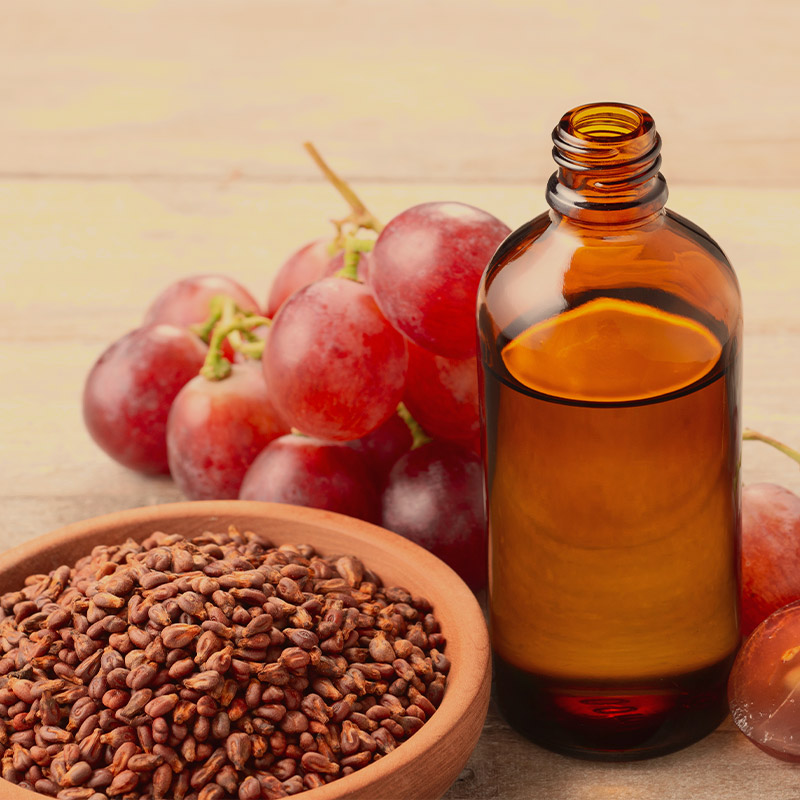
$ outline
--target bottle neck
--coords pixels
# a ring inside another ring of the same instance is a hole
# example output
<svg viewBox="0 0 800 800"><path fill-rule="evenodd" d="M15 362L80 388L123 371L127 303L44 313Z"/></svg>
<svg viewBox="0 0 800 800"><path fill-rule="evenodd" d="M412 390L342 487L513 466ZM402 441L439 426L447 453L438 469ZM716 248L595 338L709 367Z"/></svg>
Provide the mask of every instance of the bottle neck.
<svg viewBox="0 0 800 800"><path fill-rule="evenodd" d="M638 222L659 213L665 206L668 193L666 181L659 171L661 142L652 117L646 112L633 106L611 103L601 103L581 106L565 114L553 132L553 156L558 168L548 182L546 196L548 204L558 213L582 223L613 224Z"/></svg>

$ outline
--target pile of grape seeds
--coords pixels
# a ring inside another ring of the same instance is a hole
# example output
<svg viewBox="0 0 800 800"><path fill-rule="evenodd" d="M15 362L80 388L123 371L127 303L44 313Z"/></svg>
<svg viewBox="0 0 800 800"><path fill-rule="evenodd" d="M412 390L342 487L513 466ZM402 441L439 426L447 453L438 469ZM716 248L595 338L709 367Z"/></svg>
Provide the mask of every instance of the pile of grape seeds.
<svg viewBox="0 0 800 800"><path fill-rule="evenodd" d="M319 556L310 545L268 546L253 533L231 528L225 533L204 532L190 539L157 531L144 541L97 547L74 565L27 577L24 588L0 596L0 764L3 779L61 800L223 800L271 800L318 787L380 759L420 729L441 702L450 665L443 651L445 642L428 601L401 588L384 588L377 576L352 555Z"/></svg>

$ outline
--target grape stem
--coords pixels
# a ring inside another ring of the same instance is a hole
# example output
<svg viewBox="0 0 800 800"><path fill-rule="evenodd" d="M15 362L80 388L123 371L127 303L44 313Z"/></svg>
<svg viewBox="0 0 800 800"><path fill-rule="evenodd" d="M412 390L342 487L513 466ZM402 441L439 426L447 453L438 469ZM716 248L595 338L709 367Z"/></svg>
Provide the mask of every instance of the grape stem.
<svg viewBox="0 0 800 800"><path fill-rule="evenodd" d="M748 428L744 428L742 436L743 440L749 440L760 441L769 445L784 453L795 461L800 465L800 452L790 447L775 439Z"/></svg>
<svg viewBox="0 0 800 800"><path fill-rule="evenodd" d="M215 295L209 302L209 315L207 319L200 323L189 326L190 330L198 336L207 344L209 343L213 329L224 317L228 321L236 313L237 309L235 302L232 298L226 295Z"/></svg>
<svg viewBox="0 0 800 800"><path fill-rule="evenodd" d="M341 237L341 228L349 222L357 228L364 228L380 233L384 226L378 220L366 207L349 185L331 169L311 142L304 142L304 147L324 175L345 200L351 208L351 214L341 220L334 221Z"/></svg>
<svg viewBox="0 0 800 800"><path fill-rule="evenodd" d="M340 270L335 273L335 277L359 281L358 274L358 266L360 259L361 253L372 251L375 241L366 239L360 239L353 235L348 235L345 239L344 266Z"/></svg>
<svg viewBox="0 0 800 800"><path fill-rule="evenodd" d="M412 445L411 449L413 450L433 440L426 433L420 424L415 420L406 406L401 402L397 408L397 414L407 425L412 435Z"/></svg>
<svg viewBox="0 0 800 800"><path fill-rule="evenodd" d="M215 381L225 379L231 373L231 364L222 354L222 345L226 338L236 331L248 333L254 329L263 325L269 326L272 322L269 318L257 315L237 316L225 322L220 321L214 327L210 338L208 354L200 371L201 375L209 380ZM240 344L240 348L248 357L259 358L263 349L263 342L250 341L246 352L244 346Z"/></svg>

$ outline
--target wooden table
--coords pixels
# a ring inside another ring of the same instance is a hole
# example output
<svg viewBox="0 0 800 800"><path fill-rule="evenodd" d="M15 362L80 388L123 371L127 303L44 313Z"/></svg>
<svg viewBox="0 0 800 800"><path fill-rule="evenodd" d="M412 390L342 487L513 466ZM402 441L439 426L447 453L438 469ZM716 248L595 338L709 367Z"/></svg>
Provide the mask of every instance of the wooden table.
<svg viewBox="0 0 800 800"><path fill-rule="evenodd" d="M0 549L64 524L114 510L181 499L169 479L140 477L111 462L92 443L81 424L80 395L85 373L107 344L138 324L147 302L170 281L187 274L222 270L264 297L278 264L298 245L328 230L326 219L343 214L342 201L320 179L299 144L310 137L383 220L419 201L451 198L481 206L514 227L544 209L543 186L551 168L548 133L562 112L583 101L619 98L651 110L664 138L664 172L671 186L670 207L703 226L720 242L738 271L745 302L744 424L800 446L800 278L795 245L800 214L800 109L797 98L799 6L792 0L706 4L686 0L609 4L578 0L566 4L417 0L394 4L356 0L70 0L6 0L0 21L0 68L4 86L0 114L0 330L2 340L0 410ZM681 753L643 763L608 765L581 762L546 753L514 734L492 710L478 748L446 798L646 799L735 798L782 800L798 796L796 769L756 750L727 722L705 740ZM758 443L744 444L743 481L775 481L800 493L800 473L784 456Z"/></svg>

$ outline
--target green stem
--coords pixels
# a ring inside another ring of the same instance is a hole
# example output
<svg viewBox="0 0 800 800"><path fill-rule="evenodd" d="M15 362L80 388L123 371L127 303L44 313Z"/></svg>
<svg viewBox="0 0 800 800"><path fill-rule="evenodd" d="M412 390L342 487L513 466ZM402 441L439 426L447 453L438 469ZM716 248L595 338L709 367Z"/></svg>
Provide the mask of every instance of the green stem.
<svg viewBox="0 0 800 800"><path fill-rule="evenodd" d="M350 222L356 226L373 230L379 233L384 227L373 214L368 210L360 199L348 184L330 168L311 142L304 142L304 147L324 175L345 200L351 208L351 215L343 220L339 221L337 225L340 229L343 224Z"/></svg>
<svg viewBox="0 0 800 800"><path fill-rule="evenodd" d="M358 267L361 253L372 251L375 241L366 239L359 239L352 235L345 237L344 267L335 274L335 277L345 278L358 281Z"/></svg>
<svg viewBox="0 0 800 800"><path fill-rule="evenodd" d="M204 342L208 343L214 328L221 320L225 319L225 321L231 319L238 310L234 300L230 297L226 295L215 295L209 302L209 315L204 322L189 326L190 330L201 338Z"/></svg>
<svg viewBox="0 0 800 800"><path fill-rule="evenodd" d="M222 344L229 335L235 331L248 332L263 325L271 325L271 319L261 316L254 315L250 316L234 318L227 322L221 322L214 327L210 340L208 354L199 373L209 380L221 380L227 377L231 371L231 364L222 354ZM260 357L261 351L257 355L254 353L251 357L256 358ZM249 342L250 345L259 345L255 342ZM260 346L263 351L263 341Z"/></svg>
<svg viewBox="0 0 800 800"><path fill-rule="evenodd" d="M264 346L265 342L257 337L233 344L234 349L247 357L255 360L260 359L263 353Z"/></svg>
<svg viewBox="0 0 800 800"><path fill-rule="evenodd" d="M263 350L264 341L251 331L245 330L237 330L232 332L228 338L232 348L236 351L250 358L260 358ZM241 318L246 316L239 312Z"/></svg>
<svg viewBox="0 0 800 800"><path fill-rule="evenodd" d="M432 437L428 436L421 426L413 417L405 405L402 401L397 408L397 414L401 417L408 427L412 434L413 441L411 450L416 449L426 443L432 441Z"/></svg>
<svg viewBox="0 0 800 800"><path fill-rule="evenodd" d="M800 465L800 452L771 437L765 435L751 429L745 428L742 435L743 440L749 440L760 441L769 445L775 448L791 458Z"/></svg>

